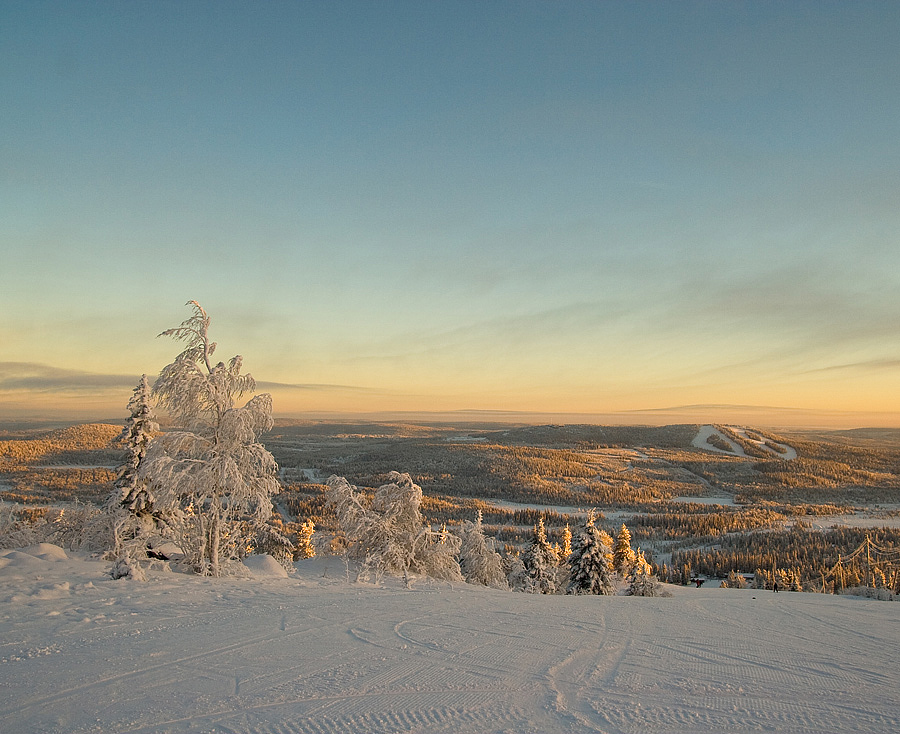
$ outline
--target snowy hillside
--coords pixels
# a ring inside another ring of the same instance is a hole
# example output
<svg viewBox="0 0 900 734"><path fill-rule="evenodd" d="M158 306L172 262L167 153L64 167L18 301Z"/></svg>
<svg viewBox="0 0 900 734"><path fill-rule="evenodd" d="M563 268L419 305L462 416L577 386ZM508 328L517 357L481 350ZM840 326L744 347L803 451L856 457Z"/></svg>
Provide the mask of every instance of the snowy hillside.
<svg viewBox="0 0 900 734"><path fill-rule="evenodd" d="M887 732L900 728L900 604L822 595L672 586L673 598L535 596L422 580L407 589L391 578L380 587L346 583L339 559L300 561L295 577L279 578L262 564L255 579L213 579L159 572L145 583L103 577L107 564L78 558L50 545L0 553L0 731L21 734L81 734L87 732L238 732L245 734L400 732Z"/></svg>

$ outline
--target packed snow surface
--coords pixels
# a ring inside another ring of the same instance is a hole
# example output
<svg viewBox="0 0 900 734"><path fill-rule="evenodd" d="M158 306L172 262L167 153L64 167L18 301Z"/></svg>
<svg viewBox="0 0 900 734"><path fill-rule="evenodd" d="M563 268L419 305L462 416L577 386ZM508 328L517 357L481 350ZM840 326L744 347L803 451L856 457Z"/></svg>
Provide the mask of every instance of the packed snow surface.
<svg viewBox="0 0 900 734"><path fill-rule="evenodd" d="M0 731L21 734L78 734L86 732L207 732L257 734L416 732L617 732L888 732L900 728L900 604L809 594L672 586L673 598L533 596L416 579L409 590L392 578L379 587L346 583L343 564L336 559L300 562L295 576L212 580L175 573L151 572L149 582L104 578L106 563L86 560L49 545L0 553L0 717Z"/></svg>

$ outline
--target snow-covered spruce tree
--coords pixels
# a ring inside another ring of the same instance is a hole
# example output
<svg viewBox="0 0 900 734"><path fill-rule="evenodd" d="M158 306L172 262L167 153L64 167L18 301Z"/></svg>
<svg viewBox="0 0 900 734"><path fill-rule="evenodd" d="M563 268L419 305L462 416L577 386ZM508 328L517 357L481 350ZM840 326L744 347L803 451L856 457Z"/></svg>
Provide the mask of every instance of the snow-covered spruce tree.
<svg viewBox="0 0 900 734"><path fill-rule="evenodd" d="M208 336L210 318L197 302L189 301L194 314L179 326L160 333L186 343L187 347L173 362L162 369L152 391L161 407L167 410L180 430L163 433L152 442L139 470L139 478L148 482L158 505L180 512L180 539L183 551L199 573L217 576L223 573L223 562L243 555L250 542L244 528L265 521L272 512L271 496L279 491L276 461L257 438L273 426L271 395L263 394L254 397L241 407L236 407L235 400L256 387L251 374L241 375L242 358L236 355L227 363L210 361L216 346Z"/></svg>
<svg viewBox="0 0 900 734"><path fill-rule="evenodd" d="M634 596L639 596L654 597L663 595L662 589L661 585L656 577L652 575L651 567L644 556L643 552L639 550L635 555L635 561L629 579L629 585L628 594Z"/></svg>
<svg viewBox="0 0 900 734"><path fill-rule="evenodd" d="M610 555L611 551L595 524L593 511L591 511L581 531L575 536L571 555L569 559L569 580L567 594L593 594L610 595L614 593Z"/></svg>
<svg viewBox="0 0 900 734"><path fill-rule="evenodd" d="M150 514L153 509L153 499L145 484L139 481L139 467L155 434L160 430L152 408L151 389L145 373L135 388L127 406L130 413L119 439L126 449L123 463L118 469L118 475L114 485L118 495L112 497L133 514L142 515Z"/></svg>
<svg viewBox="0 0 900 734"><path fill-rule="evenodd" d="M146 543L144 539L154 531L159 515L154 516L155 504L146 481L139 477L139 469L154 436L159 429L152 407L151 391L147 375L143 374L127 405L130 413L119 439L125 450L124 462L119 466L113 489L107 501L106 510L111 522L113 534L113 552L116 558L137 556L145 557Z"/></svg>
<svg viewBox="0 0 900 734"><path fill-rule="evenodd" d="M634 551L631 546L631 534L623 522L616 538L613 553L613 565L615 572L624 578L630 575L637 559Z"/></svg>
<svg viewBox="0 0 900 734"><path fill-rule="evenodd" d="M461 532L461 544L459 554L459 563L464 579L469 583L504 589L509 588L500 555L493 550L484 534L482 523L482 511L478 509L475 522L465 522Z"/></svg>
<svg viewBox="0 0 900 734"><path fill-rule="evenodd" d="M456 557L460 548L460 539L448 532L435 532L425 524L421 514L422 488L413 482L409 474L392 471L388 477L390 481L377 489L371 503L367 503L363 495L343 477L333 476L326 481L328 487L327 506L335 511L339 526L346 540L348 556L353 554L359 562L356 580L371 578L378 581L384 573L403 575L408 585L410 572L453 581L463 581Z"/></svg>
<svg viewBox="0 0 900 734"><path fill-rule="evenodd" d="M551 594L558 593L559 585L558 555L547 540L543 517L535 527L531 543L522 555L522 560L529 577L529 586L526 590L532 593Z"/></svg>

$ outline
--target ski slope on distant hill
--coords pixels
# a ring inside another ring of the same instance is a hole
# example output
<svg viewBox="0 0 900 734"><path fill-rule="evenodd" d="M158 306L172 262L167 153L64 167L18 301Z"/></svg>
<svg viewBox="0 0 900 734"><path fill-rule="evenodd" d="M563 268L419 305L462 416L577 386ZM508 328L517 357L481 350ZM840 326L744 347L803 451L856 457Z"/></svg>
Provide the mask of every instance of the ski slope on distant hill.
<svg viewBox="0 0 900 734"><path fill-rule="evenodd" d="M145 583L104 578L105 563L67 557L51 545L0 553L0 731L21 734L85 734L89 732L299 734L402 732L617 732L888 732L900 725L900 604L799 593L672 587L673 598L531 596L420 580L409 590L392 578L381 587L347 584L340 560L300 562L297 576L277 579L259 566L261 578L217 580L160 572Z"/></svg>
<svg viewBox="0 0 900 734"><path fill-rule="evenodd" d="M696 437L692 440L691 445L709 451L746 457L746 453L741 445L712 425L705 425L700 428ZM797 459L797 453L795 449L785 444L770 442L756 438L745 429L733 426L732 430L744 440L773 456L787 460ZM723 442L730 446L730 451L711 445L707 440L712 436L716 436Z"/></svg>

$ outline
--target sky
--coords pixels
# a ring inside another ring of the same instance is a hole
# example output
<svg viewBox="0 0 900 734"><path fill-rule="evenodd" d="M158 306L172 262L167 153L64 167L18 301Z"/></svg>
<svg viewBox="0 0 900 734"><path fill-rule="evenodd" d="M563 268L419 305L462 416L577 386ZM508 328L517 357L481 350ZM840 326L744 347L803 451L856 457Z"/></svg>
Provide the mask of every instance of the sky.
<svg viewBox="0 0 900 734"><path fill-rule="evenodd" d="M554 414L667 420L687 405L693 420L742 420L844 425L900 425L900 4L893 2L183 2L6 2L0 6L0 416L126 417L125 405L142 372L153 376L179 353L179 344L156 335L190 317L189 299L204 305L222 358L238 354L281 415L479 411L486 415Z"/></svg>

